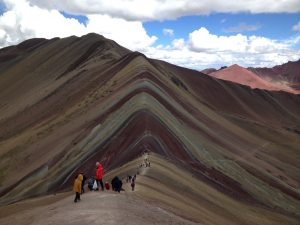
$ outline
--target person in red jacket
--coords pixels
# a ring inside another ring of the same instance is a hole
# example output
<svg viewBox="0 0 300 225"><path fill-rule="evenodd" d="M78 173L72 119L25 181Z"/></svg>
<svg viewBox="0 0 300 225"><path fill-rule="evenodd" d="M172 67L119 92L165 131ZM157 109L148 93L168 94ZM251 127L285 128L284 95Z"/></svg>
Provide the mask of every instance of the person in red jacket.
<svg viewBox="0 0 300 225"><path fill-rule="evenodd" d="M99 190L99 183L101 186L102 191L104 191L104 187L102 179L104 174L103 168L102 163L101 165L98 161L96 164L96 174L95 178L97 183L97 189L95 190Z"/></svg>

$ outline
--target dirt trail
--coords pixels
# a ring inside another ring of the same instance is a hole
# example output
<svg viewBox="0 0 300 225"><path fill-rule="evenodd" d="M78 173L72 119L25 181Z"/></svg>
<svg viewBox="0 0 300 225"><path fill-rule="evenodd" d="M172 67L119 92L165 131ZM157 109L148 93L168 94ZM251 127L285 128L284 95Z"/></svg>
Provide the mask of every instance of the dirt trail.
<svg viewBox="0 0 300 225"><path fill-rule="evenodd" d="M0 219L0 224L3 225L54 225L83 225L87 224L92 225L101 225L128 224L132 225L149 224L183 224L191 225L197 223L190 222L147 202L138 198L134 194L129 192L116 193L109 191L104 192L89 192L81 196L82 200L77 203L73 203L73 195L63 198L63 199L51 204L37 208L25 210L13 215L6 217Z"/></svg>
<svg viewBox="0 0 300 225"><path fill-rule="evenodd" d="M120 193L110 191L103 191L87 192L81 196L81 202L73 203L74 196L66 193L60 196L47 196L35 199L31 199L8 206L0 208L1 214L0 224L3 225L64 225L83 225L87 224L92 225L106 225L125 224L136 225L159 224L166 225L170 224L175 225L191 225L198 224L180 217L160 207L154 203L140 198L135 191L131 191L130 183L124 183L124 190ZM143 166L140 170L142 176L137 176L138 181L151 168ZM143 155L142 160L145 160Z"/></svg>

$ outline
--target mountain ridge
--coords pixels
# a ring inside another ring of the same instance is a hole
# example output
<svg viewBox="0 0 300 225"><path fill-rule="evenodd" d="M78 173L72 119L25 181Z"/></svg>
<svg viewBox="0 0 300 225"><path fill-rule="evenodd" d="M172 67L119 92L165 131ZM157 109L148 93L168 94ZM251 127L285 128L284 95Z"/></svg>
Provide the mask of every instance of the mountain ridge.
<svg viewBox="0 0 300 225"><path fill-rule="evenodd" d="M0 158L1 204L6 204L30 197L65 190L72 185L74 174L83 171L89 176L93 175L95 161L101 161L108 172L116 171L128 162L135 160L147 149L151 152L172 161L175 167L185 168L189 175L195 177L218 193L222 193L227 198L255 207L266 207L268 212L292 217L299 216L299 162L297 156L300 125L300 102L299 95L282 92L272 92L256 89L211 77L197 71L176 66L162 61L150 59L141 53L129 51L109 40L103 49L97 39L106 40L94 34L79 38L56 39L50 44L36 48L27 56L16 62L12 62L9 69L0 66L0 86L4 91L0 92L1 105L0 110ZM43 59L47 59L44 63L40 63Z"/></svg>
<svg viewBox="0 0 300 225"><path fill-rule="evenodd" d="M300 76L299 72L300 70L300 64L299 61L291 62L280 65L275 66L271 68L267 68L253 67L245 68L236 64L234 64L228 67L222 68L218 70L211 68L200 71L214 77L224 80L232 81L232 82L248 86L252 88L256 88L264 90L277 91L283 91L296 94L300 94L299 88Z"/></svg>

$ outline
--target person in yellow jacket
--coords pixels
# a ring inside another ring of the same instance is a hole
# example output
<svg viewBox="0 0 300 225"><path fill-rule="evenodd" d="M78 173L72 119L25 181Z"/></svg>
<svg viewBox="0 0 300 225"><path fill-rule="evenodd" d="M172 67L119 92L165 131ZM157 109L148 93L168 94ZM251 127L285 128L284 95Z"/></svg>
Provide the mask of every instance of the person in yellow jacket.
<svg viewBox="0 0 300 225"><path fill-rule="evenodd" d="M82 185L83 175L81 174L79 174L75 180L73 187L73 191L76 193L74 201L76 203L79 199L80 201L80 194L82 189Z"/></svg>

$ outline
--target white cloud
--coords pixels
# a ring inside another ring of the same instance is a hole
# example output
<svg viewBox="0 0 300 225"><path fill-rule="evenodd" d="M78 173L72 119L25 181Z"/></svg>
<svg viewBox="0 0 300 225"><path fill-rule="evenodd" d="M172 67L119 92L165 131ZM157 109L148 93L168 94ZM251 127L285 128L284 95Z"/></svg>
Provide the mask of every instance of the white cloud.
<svg viewBox="0 0 300 225"><path fill-rule="evenodd" d="M16 1L12 0L3 0L8 10L0 18L0 47L16 44L26 39L37 37L51 38L56 37L64 37L74 35L81 36L87 33L93 32L101 34L118 42L128 48L135 50L141 50L154 43L157 38L154 36L149 36L143 26L142 22L136 21L128 21L118 18L113 18L107 15L88 15L88 20L86 25L79 23L76 19L70 18L65 18L58 10L52 10L42 9L36 6L30 4L25 0L20 0Z"/></svg>
<svg viewBox="0 0 300 225"><path fill-rule="evenodd" d="M183 38L179 39L176 39L172 41L172 45L174 49L183 49L185 46L185 42Z"/></svg>
<svg viewBox="0 0 300 225"><path fill-rule="evenodd" d="M166 36L173 36L174 34L174 30L172 29L164 28L163 30L163 34Z"/></svg>
<svg viewBox="0 0 300 225"><path fill-rule="evenodd" d="M192 51L201 52L201 51L214 53L215 52L224 52L228 51L233 52L231 51L238 52L244 52L248 49L246 49L247 45L247 37L240 34L239 34L232 36L219 36L212 34L210 34L208 30L206 28L202 27L198 30L196 30L189 34L189 46Z"/></svg>
<svg viewBox="0 0 300 225"><path fill-rule="evenodd" d="M300 20L298 23L294 25L292 29L295 31L300 31Z"/></svg>
<svg viewBox="0 0 300 225"><path fill-rule="evenodd" d="M87 31L91 32L95 32L103 35L108 38L112 39L116 41L120 44L126 47L134 50L138 50L142 51L146 47L152 45L158 38L154 36L149 37L141 22L135 21L127 21L123 19L113 18L107 15L89 15L88 18L87 27Z"/></svg>
<svg viewBox="0 0 300 225"><path fill-rule="evenodd" d="M188 15L206 15L214 12L229 13L245 12L256 13L300 12L300 0L245 0L241 1L231 0L224 1L224 0L148 0L115 0L111 1L105 0L87 0L83 1L77 0L63 0L65 1L57 0L30 0L31 3L49 9L56 9L65 11L71 13L84 14L82 15L91 14L106 14L115 17L123 18L127 20L155 20L172 19Z"/></svg>
<svg viewBox="0 0 300 225"><path fill-rule="evenodd" d="M199 52L216 53L245 53L243 54L250 53L259 54L272 53L276 53L288 50L289 46L287 43L281 42L267 38L258 36L248 36L240 34L228 36L219 36L212 34L205 28L201 27L200 29L196 30L189 34L189 47L191 51Z"/></svg>
<svg viewBox="0 0 300 225"><path fill-rule="evenodd" d="M9 11L5 12L0 18L0 29L4 31L6 35L4 39L1 39L2 45L9 45L14 44L29 38L40 37L52 38L56 36L63 37L74 35L74 34L81 35L85 33L85 28L83 25L79 24L77 20L73 19L67 19L56 10L49 10L41 9L36 6L31 6L25 1L21 0L17 1L18 2L5 0L4 2L7 4Z"/></svg>
<svg viewBox="0 0 300 225"><path fill-rule="evenodd" d="M151 47L147 49L146 55L176 64L187 67L199 69L203 69L209 67L218 67L226 65L238 64L246 67L251 66L255 66L268 67L284 63L290 60L298 60L300 57L300 51L291 48L300 41L300 36L289 40L280 41L258 36L248 36L239 34L228 36L220 36L212 34L205 28L201 26L201 28L190 33L188 40L180 39L175 39L171 46L155 48Z"/></svg>

